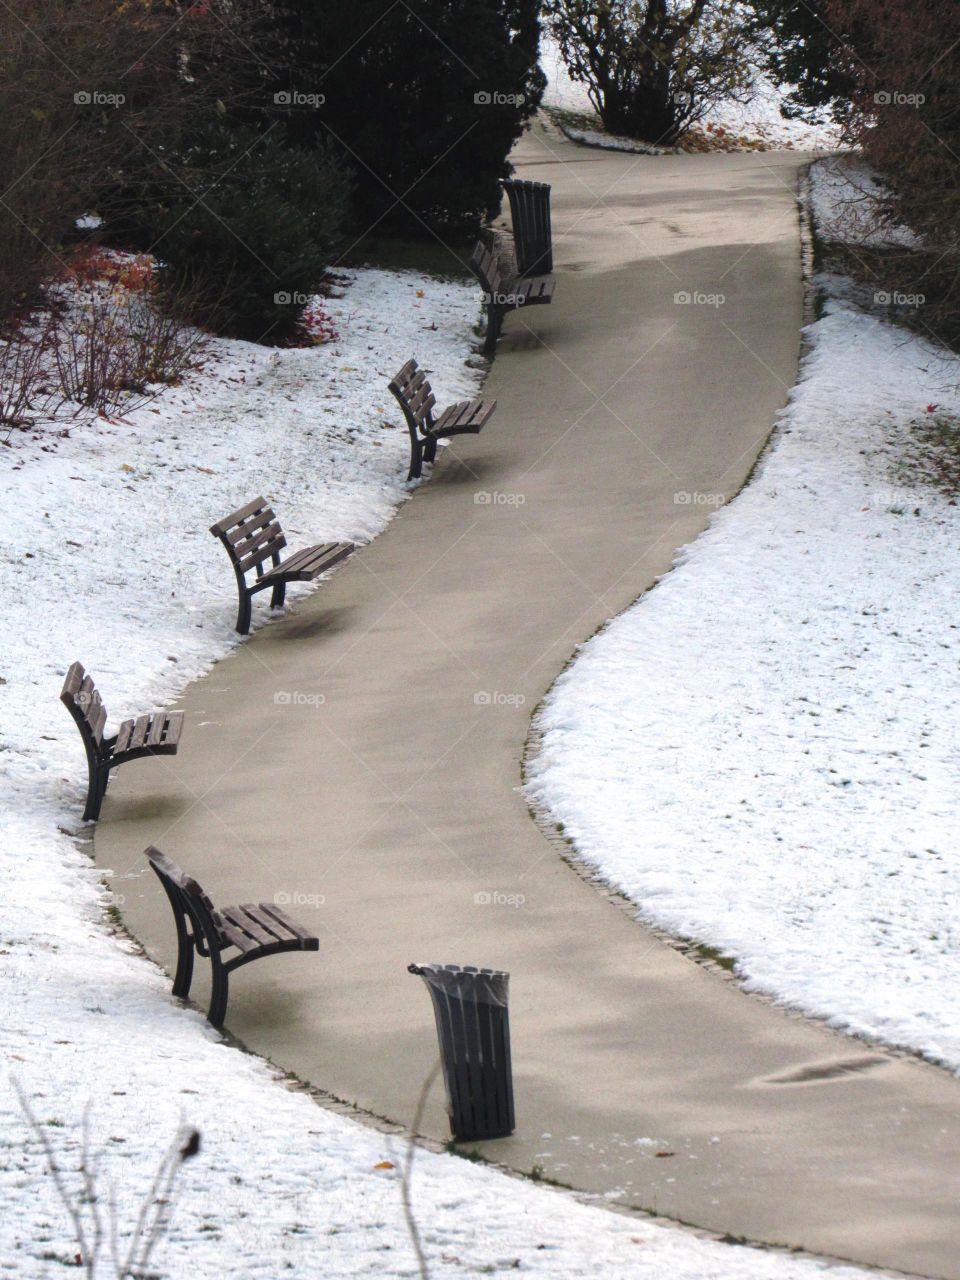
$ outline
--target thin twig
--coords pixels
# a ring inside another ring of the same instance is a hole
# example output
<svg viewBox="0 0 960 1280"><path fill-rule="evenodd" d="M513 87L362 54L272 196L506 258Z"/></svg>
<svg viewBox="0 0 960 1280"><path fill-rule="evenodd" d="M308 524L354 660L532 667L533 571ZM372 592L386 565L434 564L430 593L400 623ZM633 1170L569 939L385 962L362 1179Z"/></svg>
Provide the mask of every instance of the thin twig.
<svg viewBox="0 0 960 1280"><path fill-rule="evenodd" d="M32 1109L24 1091L17 1079L11 1076L11 1082L16 1093L22 1110L30 1127L39 1141L43 1149L56 1190L72 1222L79 1251L87 1275L93 1277L94 1260L87 1245L87 1238L80 1212L70 1195L49 1139Z"/></svg>
<svg viewBox="0 0 960 1280"><path fill-rule="evenodd" d="M439 1058L425 1081L421 1091L412 1124L401 1176L401 1195L405 1219L420 1271L421 1280L430 1280L430 1274L412 1204L412 1172L417 1149L416 1142L429 1094L439 1073L441 1064Z"/></svg>

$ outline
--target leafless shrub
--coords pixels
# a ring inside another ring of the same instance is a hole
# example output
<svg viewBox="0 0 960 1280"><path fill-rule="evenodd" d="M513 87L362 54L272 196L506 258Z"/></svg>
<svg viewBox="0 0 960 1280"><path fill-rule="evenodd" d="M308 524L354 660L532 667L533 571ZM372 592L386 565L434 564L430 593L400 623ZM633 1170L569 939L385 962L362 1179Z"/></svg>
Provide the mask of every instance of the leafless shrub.
<svg viewBox="0 0 960 1280"><path fill-rule="evenodd" d="M200 1150L200 1132L188 1126L182 1126L159 1163L147 1193L142 1202L128 1242L121 1249L115 1188L110 1184L105 1195L102 1188L101 1166L104 1150L93 1152L90 1139L89 1105L83 1115L81 1154L75 1178L70 1178L61 1166L46 1129L36 1117L21 1086L14 1080L14 1086L27 1123L41 1146L55 1189L71 1223L79 1263L90 1280L112 1276L114 1280L143 1280L152 1255L168 1234L177 1196L177 1181L183 1164Z"/></svg>
<svg viewBox="0 0 960 1280"><path fill-rule="evenodd" d="M697 122L711 104L730 99L746 100L753 79L748 50L743 39L743 6L732 0L602 0L545 0L541 14L557 43L572 80L585 84L591 102L608 131L659 145L672 145L688 126Z"/></svg>
<svg viewBox="0 0 960 1280"><path fill-rule="evenodd" d="M56 398L50 384L45 358L46 331L33 328L25 328L0 341L0 428L6 428L6 439L14 429L28 426L32 419L46 412Z"/></svg>
<svg viewBox="0 0 960 1280"><path fill-rule="evenodd" d="M176 384L199 360L209 340L202 332L185 326L174 313L160 308L153 288L138 292L96 283L81 286L76 297L55 312L49 344L62 400L107 415L130 411L154 396L158 386Z"/></svg>

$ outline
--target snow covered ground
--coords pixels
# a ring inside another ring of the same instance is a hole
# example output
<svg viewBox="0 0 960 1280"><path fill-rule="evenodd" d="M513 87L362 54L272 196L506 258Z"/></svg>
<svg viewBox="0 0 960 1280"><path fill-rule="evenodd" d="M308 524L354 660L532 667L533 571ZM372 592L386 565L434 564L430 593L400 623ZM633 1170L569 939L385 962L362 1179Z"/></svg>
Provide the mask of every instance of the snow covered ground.
<svg viewBox="0 0 960 1280"><path fill-rule="evenodd" d="M840 144L839 132L832 124L811 125L799 120L787 120L780 114L781 92L765 76L759 75L747 102L728 101L711 108L697 126L697 132L717 134L766 149L783 148L820 152L835 150ZM547 37L541 42L541 66L549 81L542 105L596 117L584 85L571 80L555 43ZM597 117L597 128L583 127L564 122L564 130L573 140L609 149L648 153L658 151L632 139L619 137L604 132Z"/></svg>
<svg viewBox="0 0 960 1280"><path fill-rule="evenodd" d="M754 478L652 591L589 643L553 689L542 714L543 752L533 764L530 796L564 826L580 857L638 904L640 917L734 958L742 984L857 1033L911 1049L960 1070L960 865L956 843L960 631L960 507L917 473L930 470L930 434L954 433L960 406L960 359L857 307L847 281L824 277L825 315L806 330L810 349L773 441ZM843 185L833 160L815 168L815 205L836 237ZM859 182L846 190L858 213L862 208ZM891 279L885 289L893 297L904 282Z"/></svg>
<svg viewBox="0 0 960 1280"><path fill-rule="evenodd" d="M272 353L238 342L215 342L203 371L122 422L17 433L0 453L5 612L0 670L0 775L2 783L0 882L0 1038L7 1074L0 1092L0 1276L45 1280L76 1264L77 1247L36 1136L25 1124L11 1082L20 1084L77 1196L82 1116L88 1103L104 1213L114 1184L121 1242L128 1236L157 1163L180 1122L202 1131L201 1153L184 1167L172 1234L154 1258L154 1274L208 1280L228 1274L241 1280L419 1274L402 1213L397 1166L402 1154L391 1141L288 1090L266 1065L223 1042L199 1016L171 1001L168 980L111 928L109 895L77 834L86 778L80 739L57 697L65 668L76 657L89 665L112 712L129 714L165 701L235 644L233 577L221 547L206 531L210 522L263 490L273 501L292 540L374 537L406 494L407 439L384 384L401 362L416 352L443 398L472 394L479 374L463 365L474 344L476 288L409 275L365 270L330 308L341 338L326 346ZM450 1156L418 1155L412 1191L427 1257L435 1275L526 1273L550 1277L672 1278L679 1280L804 1280L826 1272L840 1280L866 1273L717 1243L612 1214Z"/></svg>

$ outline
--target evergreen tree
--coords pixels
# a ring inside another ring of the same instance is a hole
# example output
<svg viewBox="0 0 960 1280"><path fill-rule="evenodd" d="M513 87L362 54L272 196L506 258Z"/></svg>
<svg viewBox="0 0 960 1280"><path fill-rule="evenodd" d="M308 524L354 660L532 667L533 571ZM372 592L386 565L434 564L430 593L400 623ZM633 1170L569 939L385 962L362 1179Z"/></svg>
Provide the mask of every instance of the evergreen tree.
<svg viewBox="0 0 960 1280"><path fill-rule="evenodd" d="M781 111L788 118L800 118L816 121L828 108L836 117L842 115L854 88L854 82L845 63L844 51L855 47L856 34L844 30L838 20L838 13L829 7L829 0L751 0L754 13L751 25L758 44L764 52L767 70L774 82L789 89Z"/></svg>
<svg viewBox="0 0 960 1280"><path fill-rule="evenodd" d="M294 140L312 145L325 139L340 150L356 177L354 214L359 234L375 227L421 236L455 235L472 231L501 204L498 180L510 172L506 157L541 98L545 81L538 67L539 0L324 0L284 0L278 23L289 56L285 77L276 86L274 110L283 116Z"/></svg>

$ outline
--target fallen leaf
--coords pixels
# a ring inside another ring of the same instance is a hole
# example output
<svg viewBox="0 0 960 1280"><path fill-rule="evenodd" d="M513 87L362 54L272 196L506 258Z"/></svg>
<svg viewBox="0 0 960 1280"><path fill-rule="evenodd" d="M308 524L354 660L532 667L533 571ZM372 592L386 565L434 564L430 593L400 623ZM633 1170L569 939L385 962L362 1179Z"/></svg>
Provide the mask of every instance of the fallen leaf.
<svg viewBox="0 0 960 1280"><path fill-rule="evenodd" d="M125 463L121 465L120 469L125 472L130 473L134 472L135 468L129 464Z"/></svg>
<svg viewBox="0 0 960 1280"><path fill-rule="evenodd" d="M385 1160L373 1165L374 1169L394 1169L396 1166L391 1161Z"/></svg>
<svg viewBox="0 0 960 1280"><path fill-rule="evenodd" d="M655 1152L656 1158L666 1158L673 1157L675 1153L672 1151L664 1150Z"/></svg>

